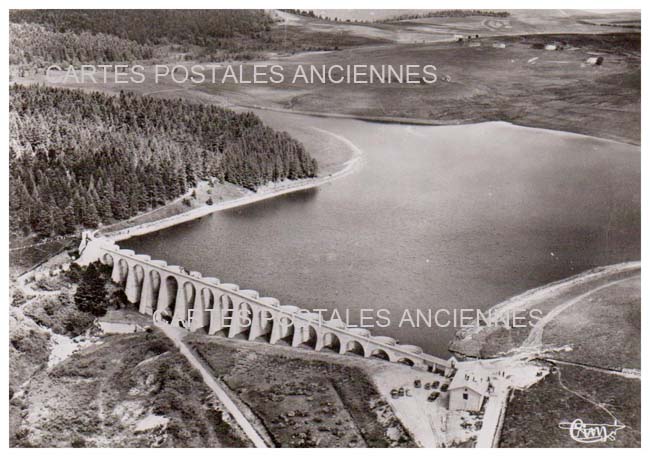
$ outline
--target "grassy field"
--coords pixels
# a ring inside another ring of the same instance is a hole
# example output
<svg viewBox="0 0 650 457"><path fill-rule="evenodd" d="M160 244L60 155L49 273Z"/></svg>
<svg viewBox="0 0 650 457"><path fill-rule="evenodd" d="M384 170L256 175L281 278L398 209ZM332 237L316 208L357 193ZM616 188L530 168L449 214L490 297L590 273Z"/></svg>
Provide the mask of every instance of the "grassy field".
<svg viewBox="0 0 650 457"><path fill-rule="evenodd" d="M560 317L550 322L544 329L543 343L553 346L560 346L568 342L571 346L572 351L558 353L556 359L618 370L625 368L641 369L641 323L639 317L641 313L641 292L640 277L636 276L618 285L605 289L574 305L562 313Z"/></svg>
<svg viewBox="0 0 650 457"><path fill-rule="evenodd" d="M278 347L254 345L215 338L209 338L192 335L189 341L217 377L221 379L257 416L278 447L376 447L413 446L413 441L380 396L371 380L360 367L349 362L338 363L330 357L309 353L305 357L299 351Z"/></svg>
<svg viewBox="0 0 650 457"><path fill-rule="evenodd" d="M248 446L245 439L229 422L219 403L203 382L199 374L192 369L167 338L155 332L105 337L100 344L77 353L52 369L40 372L33 378L23 394L12 399L12 446L85 447L89 446L132 447L232 447Z"/></svg>
<svg viewBox="0 0 650 457"><path fill-rule="evenodd" d="M185 99L245 108L255 107L386 119L407 118L442 124L457 124L501 120L527 126L569 131L636 144L640 144L640 33L628 32L622 33L578 34L567 33L493 36L462 43L445 42L367 45L330 52L303 53L292 55L273 55L257 64L282 65L287 76L282 84L262 85L206 82L198 85L179 85L167 80L154 83L150 72L144 84L66 84L66 87L80 87L114 93L125 90L162 97L181 97ZM299 64L320 66L325 65L436 65L439 80L434 84L306 84L300 80L293 84L291 76ZM565 42L562 51L547 51L538 47L555 42ZM596 55L605 57L602 65L588 65L586 59ZM24 83L45 81L41 74L18 79ZM248 79L252 73L252 64L245 64L243 74ZM497 43L504 44L505 48L492 47ZM345 27L369 27L353 24ZM189 66L197 62L185 62Z"/></svg>
<svg viewBox="0 0 650 457"><path fill-rule="evenodd" d="M286 74L293 75L297 64L330 65L431 64L437 66L439 79L435 84L366 84L292 84L289 77L287 83L263 87L229 84L202 84L201 89L234 103L246 106L265 106L305 112L336 113L365 117L408 118L426 119L435 123L450 124L502 120L522 125L569 131L640 144L640 34L611 34L598 36L562 35L487 38L477 41L478 47L455 43L394 45L345 50L334 53L322 53L268 62L283 64ZM569 44L565 51L544 51L533 46L560 40ZM600 66L587 65L585 60L595 54L604 56L604 64ZM495 42L507 44L505 48L493 48Z"/></svg>
<svg viewBox="0 0 650 457"><path fill-rule="evenodd" d="M515 391L507 409L500 442L502 447L567 447L586 446L572 440L568 430L558 428L559 422L571 422L577 418L592 424L613 424L615 419L626 427L618 432L616 440L589 446L640 447L640 411L641 405L640 378L622 373L623 369L640 369L641 331L640 269L623 271L609 270L607 274L598 277L578 276L561 287L542 288L511 302L532 309L540 309L544 318L557 309L563 310L544 325L539 348L526 348L532 331L528 328L508 329L502 327L494 331L480 331L471 338L453 342L452 349L480 357L494 357L512 351L534 352L537 357L552 365L551 374L541 382L524 391Z"/></svg>
<svg viewBox="0 0 650 457"><path fill-rule="evenodd" d="M508 405L499 447L639 447L641 443L641 406L640 401L641 389L640 380L623 378L619 376L577 367L558 365L556 372L549 375L542 381L524 392L515 391L514 396ZM614 419L599 407L595 406L592 402L600 403L617 418L618 422L624 424L625 428L619 431L615 441L585 445L572 440L568 430L558 428L559 422L571 422L580 417L585 423L600 424L614 424Z"/></svg>
<svg viewBox="0 0 650 457"><path fill-rule="evenodd" d="M403 14L426 13L428 10L315 10L316 14L333 19L338 17L339 21L327 20L294 15L283 12L274 13L281 19L278 28L298 31L302 33L326 33L332 35L340 35L344 34L371 39L379 39L391 42L410 43L449 41L457 34L466 36L478 34L482 37L512 35L552 33L595 33L629 31L626 26L633 26L640 31L640 16L638 12L632 11L604 15L600 12L572 10L510 10L508 17L493 17L481 15L470 15L463 17L421 17L423 18L385 21L391 18Z"/></svg>

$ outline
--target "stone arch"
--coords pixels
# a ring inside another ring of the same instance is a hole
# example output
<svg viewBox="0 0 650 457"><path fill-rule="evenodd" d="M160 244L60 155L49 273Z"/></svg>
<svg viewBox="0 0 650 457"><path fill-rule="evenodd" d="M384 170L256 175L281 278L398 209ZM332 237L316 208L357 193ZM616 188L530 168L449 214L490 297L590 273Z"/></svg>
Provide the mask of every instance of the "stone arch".
<svg viewBox="0 0 650 457"><path fill-rule="evenodd" d="M204 329L207 331L206 327L208 327L210 323L210 313L212 312L214 305L214 295L209 287L203 287L198 291L198 295L194 298L194 307L191 315L190 326L190 330L193 331Z"/></svg>
<svg viewBox="0 0 650 457"><path fill-rule="evenodd" d="M127 262L124 258L119 258L113 265L113 269L111 277L113 282L120 284L124 284L127 278L129 267Z"/></svg>
<svg viewBox="0 0 650 457"><path fill-rule="evenodd" d="M187 304L187 308L190 309L194 306L196 298L196 287L192 281L186 281L183 285L183 290L185 297L184 297Z"/></svg>
<svg viewBox="0 0 650 457"><path fill-rule="evenodd" d="M282 342L291 345L293 340L293 336L295 331L295 325L293 321L290 317L281 314L277 315L273 322L273 328L272 333L275 334L275 337L272 336L272 343Z"/></svg>
<svg viewBox="0 0 650 457"><path fill-rule="evenodd" d="M176 306L176 299L179 287L178 281L174 275L167 275L161 283L157 311L159 311L161 319L171 324L174 314Z"/></svg>
<svg viewBox="0 0 650 457"><path fill-rule="evenodd" d="M397 360L398 363L406 365L412 367L415 365L415 362L409 358L405 357Z"/></svg>
<svg viewBox="0 0 650 457"><path fill-rule="evenodd" d="M231 324L234 317L234 306L233 301L228 294L224 294L219 297L220 306L223 322L223 328L229 328Z"/></svg>
<svg viewBox="0 0 650 457"><path fill-rule="evenodd" d="M135 274L136 279L138 283L142 283L143 279L144 279L145 271L143 267L139 264L135 264L132 269L132 270Z"/></svg>
<svg viewBox="0 0 650 457"><path fill-rule="evenodd" d="M253 318L253 325L249 334L249 339L260 341L269 342L271 337L274 319L273 314L269 311L261 308Z"/></svg>
<svg viewBox="0 0 650 457"><path fill-rule="evenodd" d="M248 339L251 329L253 317L253 307L247 302L242 300L237 308L237 312L233 317L233 326L231 326L231 330L230 337L240 335L244 338Z"/></svg>
<svg viewBox="0 0 650 457"><path fill-rule="evenodd" d="M331 350L339 354L341 348L341 344L340 340L336 334L330 332L326 333L322 336L322 343L321 350L326 349Z"/></svg>
<svg viewBox="0 0 650 457"><path fill-rule="evenodd" d="M159 294L160 290L161 282L161 277L160 273L156 270L150 270L149 273L149 279L151 282L151 288L153 296L157 298Z"/></svg>
<svg viewBox="0 0 650 457"><path fill-rule="evenodd" d="M388 361L390 361L390 358L388 354L385 350L378 348L372 351L371 352L370 357Z"/></svg>
<svg viewBox="0 0 650 457"><path fill-rule="evenodd" d="M345 349L345 353L348 354L352 354L359 355L363 357L365 356L365 350L362 344L356 340L351 340L347 342Z"/></svg>
<svg viewBox="0 0 650 457"><path fill-rule="evenodd" d="M152 315L157 307L161 280L159 272L153 269L144 271L140 301L139 311L144 314L148 315Z"/></svg>
<svg viewBox="0 0 650 457"><path fill-rule="evenodd" d="M195 285L191 280L183 282L176 299L176 306L174 318L174 322L179 326L183 328L188 327L188 322L190 322L190 314L193 313L196 297L196 289Z"/></svg>
<svg viewBox="0 0 650 457"><path fill-rule="evenodd" d="M214 308L215 302L215 296L212 290L208 287L201 288L201 303L204 310L210 310Z"/></svg>
<svg viewBox="0 0 650 457"><path fill-rule="evenodd" d="M129 270L129 265L127 261L122 258L118 260L118 266L121 273L122 281L123 283L126 278L128 274Z"/></svg>
<svg viewBox="0 0 650 457"><path fill-rule="evenodd" d="M308 347L308 348L316 350L318 343L318 333L316 329L315 329L313 325L306 325L301 328L302 336L301 340L301 345Z"/></svg>
<svg viewBox="0 0 650 457"><path fill-rule="evenodd" d="M113 256L108 253L104 253L101 258L101 263L108 266L113 266L114 262Z"/></svg>
<svg viewBox="0 0 650 457"><path fill-rule="evenodd" d="M138 303L141 298L142 287L145 274L144 269L139 263L131 263L126 280L125 293L127 298L130 303Z"/></svg>
<svg viewBox="0 0 650 457"><path fill-rule="evenodd" d="M198 293L196 285L191 281L185 281L183 284L183 295L182 299L183 309L183 314L184 315L180 316L179 323L186 324L190 321L190 315L193 314L194 310L196 306L197 298ZM178 299L177 304L178 306Z"/></svg>

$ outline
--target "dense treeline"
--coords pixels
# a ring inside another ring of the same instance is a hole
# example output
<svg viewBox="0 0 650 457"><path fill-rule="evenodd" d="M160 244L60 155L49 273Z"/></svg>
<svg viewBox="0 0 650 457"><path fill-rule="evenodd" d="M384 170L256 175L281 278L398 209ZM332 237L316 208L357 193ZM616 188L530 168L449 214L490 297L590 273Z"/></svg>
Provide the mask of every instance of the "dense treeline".
<svg viewBox="0 0 650 457"><path fill-rule="evenodd" d="M42 236L72 233L80 226L95 227L99 224L131 217L142 211L157 207L185 193L200 179L215 178L252 189L271 181L312 177L317 174L317 164L300 144L287 135L268 128L252 113L239 114L216 106L193 104L179 100L166 100L123 93L117 96L62 89L15 85L10 87L10 227L13 234L35 233Z"/></svg>
<svg viewBox="0 0 650 457"><path fill-rule="evenodd" d="M78 65L76 64L105 63L119 61L128 61L150 59L156 54L156 49L149 45L143 45L137 42L102 33L94 34L87 32L76 33L67 31L63 32L52 31L41 25L25 23L23 24L10 24L9 64L14 65L26 65L38 67L45 67L53 63Z"/></svg>
<svg viewBox="0 0 650 457"><path fill-rule="evenodd" d="M377 43L382 41L337 33L311 32L307 30L273 26L277 20L263 10L11 10L10 15L10 62L20 76L34 71L38 72L51 64L68 65L146 60L151 56L158 59L170 58L176 60L223 61L264 59L269 51L296 52L301 51L336 50L342 47Z"/></svg>
<svg viewBox="0 0 650 457"><path fill-rule="evenodd" d="M453 10L440 10L421 13L397 15L390 18L384 19L376 22L388 23L405 20L409 20L426 18L445 17L471 17L476 16L505 18L510 16L509 12L505 11L473 10L451 9Z"/></svg>
<svg viewBox="0 0 650 457"><path fill-rule="evenodd" d="M109 34L128 40L132 40L142 44L154 45L175 43L205 46L220 38L229 38L241 35L250 35L263 31L268 31L274 20L262 10L46 10L10 10L10 23L33 23L47 25L55 32L71 32L80 33L85 32Z"/></svg>
<svg viewBox="0 0 650 457"><path fill-rule="evenodd" d="M328 16L318 15L312 10L288 9L281 9L280 11L311 18L337 22L370 23L374 22L379 23L389 23L403 20L407 20L436 17L465 17L476 16L499 17L509 17L510 13L503 11L473 10L461 10L457 9L451 10L440 10L417 13L409 13L392 16L388 18L376 20L342 19L335 17L332 19Z"/></svg>

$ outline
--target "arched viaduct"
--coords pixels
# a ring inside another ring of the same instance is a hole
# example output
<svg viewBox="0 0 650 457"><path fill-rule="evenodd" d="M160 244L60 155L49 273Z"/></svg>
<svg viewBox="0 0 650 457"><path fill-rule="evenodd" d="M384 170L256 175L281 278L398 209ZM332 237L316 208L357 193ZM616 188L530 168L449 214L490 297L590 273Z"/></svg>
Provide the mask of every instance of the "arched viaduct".
<svg viewBox="0 0 650 457"><path fill-rule="evenodd" d="M423 370L443 372L450 366L449 361L426 354L418 346L399 344L392 338L384 336L374 336L366 329L350 327L340 320L323 321L320 315L294 306L280 304L277 299L270 297L261 297L257 291L241 289L236 284L222 283L215 277L203 277L200 273L187 271L183 268L124 249L104 238L94 238L86 233L80 247L81 256L76 262L81 265L87 265L97 260L112 267L112 281L123 285L127 299L132 303L138 304L141 313L153 316L154 322L164 321L191 331L204 331L210 335L220 335L230 338L245 338L252 341L265 341L271 344L283 343L295 347L304 347L319 351L326 350L368 358L372 357L409 365Z"/></svg>

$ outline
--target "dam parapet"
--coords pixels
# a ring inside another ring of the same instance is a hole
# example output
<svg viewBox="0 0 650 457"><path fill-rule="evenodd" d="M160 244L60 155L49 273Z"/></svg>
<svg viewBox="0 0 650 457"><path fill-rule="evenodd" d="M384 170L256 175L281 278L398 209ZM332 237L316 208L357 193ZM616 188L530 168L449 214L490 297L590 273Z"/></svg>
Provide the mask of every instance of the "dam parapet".
<svg viewBox="0 0 650 457"><path fill-rule="evenodd" d="M324 320L320 314L291 305L283 305L276 298L260 296L256 290L242 289L236 284L223 283L216 277L204 277L201 273L187 270L181 266L169 265L163 260L155 260L127 249L121 249L114 241L101 237L97 237L91 232L84 232L79 249L80 255L76 263L83 267L97 261L112 267L111 280L123 286L128 302L138 304L139 313L152 316L154 322L164 321L193 332L203 331L209 335L213 335L307 348L317 351L329 350L338 353L385 360L390 362L401 363L426 371L444 373L453 368L453 358L447 360L425 353L419 346L400 344L391 337L372 335L368 329L349 326L341 320Z"/></svg>

